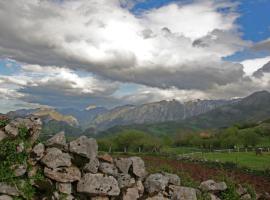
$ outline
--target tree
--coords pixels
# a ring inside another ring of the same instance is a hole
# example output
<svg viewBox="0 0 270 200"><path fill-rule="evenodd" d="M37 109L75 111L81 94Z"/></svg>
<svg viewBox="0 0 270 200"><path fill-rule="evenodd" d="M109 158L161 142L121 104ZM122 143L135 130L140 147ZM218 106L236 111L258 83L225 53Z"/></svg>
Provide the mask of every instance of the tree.
<svg viewBox="0 0 270 200"><path fill-rule="evenodd" d="M241 135L242 135L243 146L244 145L246 147L250 146L255 147L259 142L259 135L256 133L251 129L246 129L248 130L244 130Z"/></svg>

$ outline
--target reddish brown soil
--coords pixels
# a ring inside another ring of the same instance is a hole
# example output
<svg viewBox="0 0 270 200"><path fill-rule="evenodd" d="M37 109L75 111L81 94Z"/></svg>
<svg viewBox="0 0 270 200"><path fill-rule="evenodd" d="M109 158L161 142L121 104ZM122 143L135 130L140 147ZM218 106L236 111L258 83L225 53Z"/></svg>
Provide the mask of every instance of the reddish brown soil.
<svg viewBox="0 0 270 200"><path fill-rule="evenodd" d="M235 182L243 184L243 183L247 183L251 185L255 188L256 192L269 192L270 194L270 179L265 177L247 174L243 172L237 171L222 170L220 169L212 168L199 164L195 163L185 162L169 159L156 157L146 156L142 157L146 163L146 165L157 166L165 165L169 165L173 170L178 171L182 171L187 173L195 180L200 182L209 179L216 177L222 174L227 176L234 180Z"/></svg>

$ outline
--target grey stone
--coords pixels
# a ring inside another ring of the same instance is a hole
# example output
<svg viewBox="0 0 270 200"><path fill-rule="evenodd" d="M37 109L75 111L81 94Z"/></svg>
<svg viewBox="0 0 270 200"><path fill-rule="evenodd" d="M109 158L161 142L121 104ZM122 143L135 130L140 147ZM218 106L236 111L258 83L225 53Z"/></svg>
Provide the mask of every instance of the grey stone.
<svg viewBox="0 0 270 200"><path fill-rule="evenodd" d="M2 194L6 194L12 196L19 196L19 192L18 191L15 187L3 182L0 182L0 193Z"/></svg>
<svg viewBox="0 0 270 200"><path fill-rule="evenodd" d="M77 192L84 193L91 195L101 195L114 196L118 196L120 193L120 188L119 188L117 180L114 177L110 176L105 176L102 174L96 174L86 173L78 183L77 186Z"/></svg>
<svg viewBox="0 0 270 200"><path fill-rule="evenodd" d="M122 174L118 174L116 178L117 178L118 184L120 188L124 188L133 186L135 183L135 179L130 176L129 174L121 173Z"/></svg>
<svg viewBox="0 0 270 200"><path fill-rule="evenodd" d="M167 197L163 197L165 196L161 193L160 193L156 195L151 197L146 198L146 200L169 200Z"/></svg>
<svg viewBox="0 0 270 200"><path fill-rule="evenodd" d="M205 181L201 183L199 188L204 191L211 191L216 192L223 191L227 189L227 186L225 182L221 182L217 183L213 180L209 180Z"/></svg>
<svg viewBox="0 0 270 200"><path fill-rule="evenodd" d="M43 143L38 143L40 144L35 145L32 150L32 154L34 154L36 160L40 160L44 155L45 151L45 147Z"/></svg>
<svg viewBox="0 0 270 200"><path fill-rule="evenodd" d="M112 164L104 162L101 162L99 166L99 170L103 173L109 175L111 175L116 176L118 173L118 171L116 167Z"/></svg>
<svg viewBox="0 0 270 200"><path fill-rule="evenodd" d="M132 165L133 173L138 177L142 177L146 176L146 173L144 161L139 157L131 157Z"/></svg>
<svg viewBox="0 0 270 200"><path fill-rule="evenodd" d="M17 177L24 176L22 175L26 174L27 170L27 165L25 164L23 165L14 166L14 167L13 171L15 176Z"/></svg>
<svg viewBox="0 0 270 200"><path fill-rule="evenodd" d="M186 187L170 185L169 187L169 191L171 198L169 199L176 200L197 200L196 193L196 189L188 187Z"/></svg>
<svg viewBox="0 0 270 200"><path fill-rule="evenodd" d="M210 193L209 196L210 196L210 200L222 200L220 198L215 195Z"/></svg>
<svg viewBox="0 0 270 200"><path fill-rule="evenodd" d="M94 159L97 155L98 146L96 140L92 138L87 138L86 136L82 136L77 139L71 142L70 141L69 148L70 152L74 153L79 155L90 159Z"/></svg>
<svg viewBox="0 0 270 200"><path fill-rule="evenodd" d="M247 189L243 187L241 186L243 185L238 184L236 191L236 193L240 196L241 196L247 193Z"/></svg>
<svg viewBox="0 0 270 200"><path fill-rule="evenodd" d="M99 164L99 160L96 158L92 158L94 159L90 159L90 161L84 166L84 170L85 172L96 173L98 172Z"/></svg>
<svg viewBox="0 0 270 200"><path fill-rule="evenodd" d="M124 194L123 195L123 200L136 200L140 197L139 192L137 188L128 188Z"/></svg>
<svg viewBox="0 0 270 200"><path fill-rule="evenodd" d="M239 199L244 200L251 200L252 198L250 194L246 194L240 197L242 198Z"/></svg>
<svg viewBox="0 0 270 200"><path fill-rule="evenodd" d="M109 200L109 197L103 196L97 196L95 197L91 197L91 200Z"/></svg>
<svg viewBox="0 0 270 200"><path fill-rule="evenodd" d="M24 151L25 147L24 143L22 141L20 144L16 146L16 152L18 153L22 153Z"/></svg>
<svg viewBox="0 0 270 200"><path fill-rule="evenodd" d="M57 183L56 186L57 190L61 193L67 194L71 194L72 192L72 187L71 183Z"/></svg>
<svg viewBox="0 0 270 200"><path fill-rule="evenodd" d="M118 158L120 159L116 159L115 162L116 165L119 170L123 173L129 174L128 173L130 168L132 164L132 160L128 158Z"/></svg>
<svg viewBox="0 0 270 200"><path fill-rule="evenodd" d="M136 182L136 186L138 189L140 197L141 196L143 196L144 192L144 188L143 184L141 180L137 180Z"/></svg>
<svg viewBox="0 0 270 200"><path fill-rule="evenodd" d="M10 123L6 125L5 128L4 127L6 133L11 137L16 137L18 135L19 131L15 124L14 123Z"/></svg>
<svg viewBox="0 0 270 200"><path fill-rule="evenodd" d="M0 141L1 141L9 136L4 132L5 131L0 130Z"/></svg>
<svg viewBox="0 0 270 200"><path fill-rule="evenodd" d="M80 180L81 176L81 172L80 171L77 167L73 166L69 167L64 167L52 169L45 167L44 172L45 176L46 176L49 178L58 182L66 183L68 182L72 182Z"/></svg>
<svg viewBox="0 0 270 200"><path fill-rule="evenodd" d="M169 179L160 173L155 173L157 174L152 174L147 177L144 184L145 190L151 195L157 193L158 193L165 190L165 189L168 184Z"/></svg>
<svg viewBox="0 0 270 200"><path fill-rule="evenodd" d="M62 131L56 134L46 142L46 146L51 147L62 148L62 149L66 148L67 145L64 131Z"/></svg>
<svg viewBox="0 0 270 200"><path fill-rule="evenodd" d="M47 167L52 168L63 167L67 167L71 166L71 157L68 153L64 153L60 150L56 148L50 148L45 151L47 151L45 156L42 158L41 162L47 166Z"/></svg>
<svg viewBox="0 0 270 200"><path fill-rule="evenodd" d="M11 200L14 199L10 196L6 195L0 195L0 200Z"/></svg>
<svg viewBox="0 0 270 200"><path fill-rule="evenodd" d="M178 187L181 183L181 181L178 175L165 172L162 172L163 175L169 179L168 183L174 185L178 185Z"/></svg>

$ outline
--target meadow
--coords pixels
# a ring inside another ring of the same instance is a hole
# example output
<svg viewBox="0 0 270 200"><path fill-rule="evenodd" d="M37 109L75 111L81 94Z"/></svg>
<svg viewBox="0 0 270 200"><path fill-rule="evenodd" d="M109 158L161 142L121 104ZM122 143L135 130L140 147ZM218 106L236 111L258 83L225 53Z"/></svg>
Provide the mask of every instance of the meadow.
<svg viewBox="0 0 270 200"><path fill-rule="evenodd" d="M261 155L256 155L255 152L230 152L232 153L225 152L219 153L221 152L215 152L213 153L196 153L192 155L192 157L197 158L204 159L212 161L228 162L232 162L237 164L240 167L245 167L250 169L259 170L265 170L270 169L270 154L269 152L265 152Z"/></svg>

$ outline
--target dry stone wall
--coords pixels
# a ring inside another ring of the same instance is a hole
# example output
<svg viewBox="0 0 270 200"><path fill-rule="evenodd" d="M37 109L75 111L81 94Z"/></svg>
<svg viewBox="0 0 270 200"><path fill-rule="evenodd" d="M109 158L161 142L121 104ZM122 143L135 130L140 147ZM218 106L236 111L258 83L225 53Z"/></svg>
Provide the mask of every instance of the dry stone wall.
<svg viewBox="0 0 270 200"><path fill-rule="evenodd" d="M27 141L20 143L15 149L19 152L27 152L28 156L26 162L19 166L15 166L13 170L15 177L27 177L30 181L31 186L35 188L36 192L33 197L26 197L24 193L15 184L1 180L0 185L0 200L21 199L64 200L82 199L103 200L115 199L132 200L140 199L155 200L165 200L169 199L178 200L196 200L198 195L203 192L207 192L212 200L218 200L220 192L227 190L227 186L225 182L217 183L212 180L202 182L199 188L194 188L181 186L181 178L174 174L162 172L153 174L148 174L145 168L144 162L140 157L120 158L112 158L109 154L98 155L98 146L95 139L82 136L68 143L66 140L64 132L60 132L47 141L43 143L37 141L41 127L41 123L39 119L35 118L29 118L25 119L16 119L0 129L0 141L11 141L20 136L20 127L23 126L27 129ZM242 199L251 199L251 197L243 187L239 192ZM41 172L43 178L38 180L30 178L35 176ZM30 141L30 145L25 144Z"/></svg>

